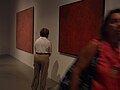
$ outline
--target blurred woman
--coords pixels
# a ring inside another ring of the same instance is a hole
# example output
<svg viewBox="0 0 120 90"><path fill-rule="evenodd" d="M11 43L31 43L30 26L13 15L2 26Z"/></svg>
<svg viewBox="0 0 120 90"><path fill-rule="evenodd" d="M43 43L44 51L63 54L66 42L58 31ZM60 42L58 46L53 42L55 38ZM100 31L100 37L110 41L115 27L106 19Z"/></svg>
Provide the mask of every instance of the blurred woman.
<svg viewBox="0 0 120 90"><path fill-rule="evenodd" d="M120 90L120 9L113 9L115 10L111 10L106 17L103 24L101 28L101 32L100 35L101 35L100 39L94 39L81 51L80 55L80 59L76 65L72 75L71 88L71 90L79 90L78 86L79 80L79 76L84 69L89 65L95 54L98 49L99 51L99 61L96 68L97 70L97 72L95 80L92 81L92 85L90 89L91 90Z"/></svg>

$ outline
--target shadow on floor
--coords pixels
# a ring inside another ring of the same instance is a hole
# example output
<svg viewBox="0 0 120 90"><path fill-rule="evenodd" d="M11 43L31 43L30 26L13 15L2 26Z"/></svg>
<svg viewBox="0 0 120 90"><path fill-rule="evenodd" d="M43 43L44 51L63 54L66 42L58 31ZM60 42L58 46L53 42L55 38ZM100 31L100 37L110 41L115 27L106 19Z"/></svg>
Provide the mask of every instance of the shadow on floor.
<svg viewBox="0 0 120 90"><path fill-rule="evenodd" d="M14 58L8 55L3 55L1 56L0 54L0 90L31 90L31 84L33 77L33 69L30 67L26 65ZM47 83L48 90L57 90L58 86L58 83L51 79L49 79L48 78Z"/></svg>

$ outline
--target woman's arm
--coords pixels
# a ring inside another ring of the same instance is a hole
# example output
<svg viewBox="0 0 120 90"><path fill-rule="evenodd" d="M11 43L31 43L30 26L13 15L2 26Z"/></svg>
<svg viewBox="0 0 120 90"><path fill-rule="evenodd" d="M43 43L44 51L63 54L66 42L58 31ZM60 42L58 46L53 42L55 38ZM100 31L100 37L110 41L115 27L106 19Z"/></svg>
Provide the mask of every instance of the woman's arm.
<svg viewBox="0 0 120 90"><path fill-rule="evenodd" d="M79 60L76 65L72 74L71 88L70 90L78 90L79 76L82 70L84 70L88 65L93 58L97 50L97 45L92 42L91 42L81 51Z"/></svg>

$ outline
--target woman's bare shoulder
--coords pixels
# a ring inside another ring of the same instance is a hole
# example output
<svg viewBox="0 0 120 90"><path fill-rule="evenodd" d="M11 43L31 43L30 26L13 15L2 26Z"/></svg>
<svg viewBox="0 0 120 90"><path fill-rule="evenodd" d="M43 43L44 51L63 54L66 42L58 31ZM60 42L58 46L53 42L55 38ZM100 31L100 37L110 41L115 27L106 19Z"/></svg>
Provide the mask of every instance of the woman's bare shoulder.
<svg viewBox="0 0 120 90"><path fill-rule="evenodd" d="M96 39L91 40L82 50L81 53L86 54L92 55L91 54L93 53L94 54L99 47L100 43L100 41Z"/></svg>

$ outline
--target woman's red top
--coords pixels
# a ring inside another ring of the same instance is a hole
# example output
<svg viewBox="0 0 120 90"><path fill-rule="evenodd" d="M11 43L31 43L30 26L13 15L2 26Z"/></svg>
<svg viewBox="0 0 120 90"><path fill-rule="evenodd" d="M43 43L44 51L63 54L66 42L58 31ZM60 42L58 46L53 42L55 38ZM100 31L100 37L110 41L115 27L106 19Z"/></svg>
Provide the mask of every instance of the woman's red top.
<svg viewBox="0 0 120 90"><path fill-rule="evenodd" d="M97 65L97 75L96 80L93 80L92 89L90 90L120 90L120 48L116 48L114 52L113 50L108 42L105 41L93 40L93 44L100 45L100 50L99 59L99 63Z"/></svg>

